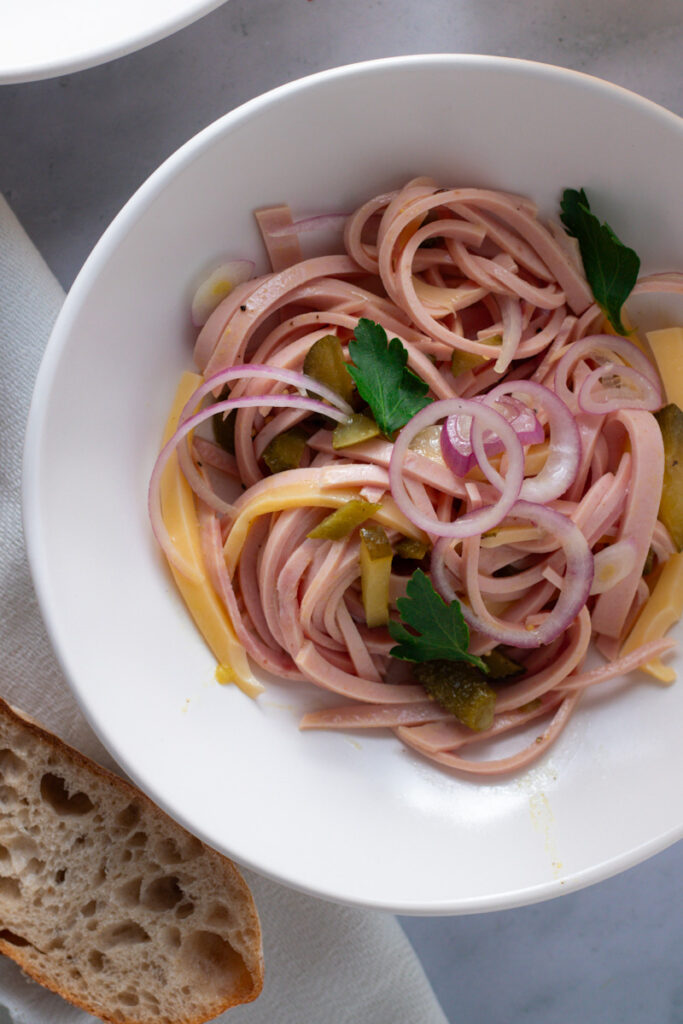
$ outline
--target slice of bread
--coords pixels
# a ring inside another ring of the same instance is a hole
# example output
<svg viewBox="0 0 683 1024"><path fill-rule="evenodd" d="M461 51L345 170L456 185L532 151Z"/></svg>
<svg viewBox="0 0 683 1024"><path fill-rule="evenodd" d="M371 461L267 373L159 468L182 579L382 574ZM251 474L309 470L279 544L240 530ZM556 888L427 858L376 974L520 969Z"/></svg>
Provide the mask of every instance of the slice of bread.
<svg viewBox="0 0 683 1024"><path fill-rule="evenodd" d="M31 977L83 1009L111 1024L201 1024L231 1007L255 999L262 989L263 969L260 924L249 888L233 863L199 841L174 822L135 787L97 765L0 699L0 951L15 960Z"/></svg>

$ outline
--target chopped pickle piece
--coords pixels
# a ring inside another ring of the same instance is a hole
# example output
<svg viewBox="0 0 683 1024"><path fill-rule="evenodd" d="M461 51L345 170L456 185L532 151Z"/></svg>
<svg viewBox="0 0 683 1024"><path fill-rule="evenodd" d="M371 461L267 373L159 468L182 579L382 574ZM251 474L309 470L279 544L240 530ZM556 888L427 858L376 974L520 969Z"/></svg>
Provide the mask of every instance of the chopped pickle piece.
<svg viewBox="0 0 683 1024"><path fill-rule="evenodd" d="M647 554L642 573L643 577L649 576L654 570L656 563L656 555L652 547L650 547Z"/></svg>
<svg viewBox="0 0 683 1024"><path fill-rule="evenodd" d="M443 660L435 660L415 664L413 673L431 698L451 713L466 726L475 731L483 731L491 727L494 717L496 692L486 681L484 674L476 667L467 663Z"/></svg>
<svg viewBox="0 0 683 1024"><path fill-rule="evenodd" d="M369 525L361 530L361 542L367 551L368 557L372 560L378 560L392 556L393 552L385 531L381 525L377 524Z"/></svg>
<svg viewBox="0 0 683 1024"><path fill-rule="evenodd" d="M334 335L325 335L313 344L306 355L303 366L304 373L329 387L350 404L354 396L355 385L346 365L340 340Z"/></svg>
<svg viewBox="0 0 683 1024"><path fill-rule="evenodd" d="M230 410L227 415L219 414L212 417L212 428L215 441L221 448L230 454L235 454L234 436L235 434L235 410Z"/></svg>
<svg viewBox="0 0 683 1024"><path fill-rule="evenodd" d="M362 597L367 626L371 628L387 624L389 620L389 591L392 557L392 549L384 530L378 523L361 527L360 560Z"/></svg>
<svg viewBox="0 0 683 1024"><path fill-rule="evenodd" d="M262 457L271 473L277 473L299 467L307 441L307 435L301 428L295 427L273 438L264 450Z"/></svg>
<svg viewBox="0 0 683 1024"><path fill-rule="evenodd" d="M482 365L489 361L485 357L455 349L451 359L451 370L454 377L456 377L463 373Z"/></svg>
<svg viewBox="0 0 683 1024"><path fill-rule="evenodd" d="M483 655L482 659L486 665L488 670L488 678L495 680L516 677L526 672L524 666L503 654L499 649L495 648L487 655Z"/></svg>
<svg viewBox="0 0 683 1024"><path fill-rule="evenodd" d="M382 507L380 503L371 503L361 499L351 499L321 521L307 536L313 539L338 540L346 537Z"/></svg>
<svg viewBox="0 0 683 1024"><path fill-rule="evenodd" d="M659 511L659 518L668 529L678 550L683 550L683 412L677 405L670 403L655 414L661 430L664 444L665 467Z"/></svg>
<svg viewBox="0 0 683 1024"><path fill-rule="evenodd" d="M354 413L347 422L338 424L333 431L333 449L340 449L361 443L379 435L380 431L378 425L371 417L358 413Z"/></svg>
<svg viewBox="0 0 683 1024"><path fill-rule="evenodd" d="M405 559L411 559L419 561L423 559L430 549L428 544L412 538L404 537L396 544L395 551L398 556Z"/></svg>
<svg viewBox="0 0 683 1024"><path fill-rule="evenodd" d="M490 357L486 357L455 349L451 358L451 371L454 377L489 362L497 354L493 351ZM494 335L489 338L481 339L481 343L490 345L494 347L501 347L503 338L499 335Z"/></svg>

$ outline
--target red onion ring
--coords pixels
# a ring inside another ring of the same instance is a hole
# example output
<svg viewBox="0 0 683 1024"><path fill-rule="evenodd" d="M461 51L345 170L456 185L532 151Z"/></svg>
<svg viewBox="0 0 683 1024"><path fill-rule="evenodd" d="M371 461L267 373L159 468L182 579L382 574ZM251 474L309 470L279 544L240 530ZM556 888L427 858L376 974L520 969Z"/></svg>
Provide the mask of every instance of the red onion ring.
<svg viewBox="0 0 683 1024"><path fill-rule="evenodd" d="M622 337L610 335L590 335L573 342L565 353L556 364L554 380L554 390L558 397L573 411L578 411L578 395L569 388L568 381L571 374L580 361L588 358L613 364L623 364L636 370L655 387L659 389L659 382L657 373L650 361L635 344Z"/></svg>
<svg viewBox="0 0 683 1024"><path fill-rule="evenodd" d="M217 392L228 382L242 378L268 379L293 386L303 393L311 390L349 417L353 411L350 405L333 390L310 376L280 367L263 364L251 364L247 363L226 368L217 372L205 380L196 390L186 404L180 415L179 424L181 424L204 397L210 393ZM269 404L268 400L261 403L265 406Z"/></svg>
<svg viewBox="0 0 683 1024"><path fill-rule="evenodd" d="M661 408L663 404L663 397L659 380L656 384L633 367L607 363L591 371L583 382L578 394L578 406L582 411L590 413L602 413L615 412L621 409L640 409L653 412ZM606 382L605 378L616 377L618 382Z"/></svg>
<svg viewBox="0 0 683 1024"><path fill-rule="evenodd" d="M458 476L464 477L476 463L476 458L472 450L471 437L471 418L467 416L451 416L445 421L441 433L441 450L444 460L451 470ZM540 443L544 440L545 434L542 426L531 409L522 402L506 395L495 404L512 426L522 444ZM504 446L499 438L485 439L485 449L488 456L504 451ZM485 396L475 396L472 401L483 402Z"/></svg>
<svg viewBox="0 0 683 1024"><path fill-rule="evenodd" d="M298 372L262 364L243 364L220 371L203 382L195 391L182 410L178 422L180 427L209 393L220 393L223 386L231 381L245 378L273 380L293 386L303 392L310 390L324 398L347 417L352 411L351 407L334 391L313 378ZM222 515L231 512L231 506L216 495L195 465L188 445L189 437L178 450L179 463L186 480L194 492L210 507ZM260 404L267 405L278 404L268 400ZM295 407L288 403L287 408Z"/></svg>
<svg viewBox="0 0 683 1024"><path fill-rule="evenodd" d="M492 529L503 520L517 499L523 481L524 457L522 446L513 428L503 415L483 403L457 398L434 401L415 415L401 431L394 444L389 467L389 477L392 494L398 506L411 522L433 535L454 538L463 538ZM409 497L403 478L403 463L412 441L419 431L441 419L453 415L468 415L472 417L472 444L477 461L488 480L501 490L500 499L493 505L471 511L450 522L442 522L421 512ZM508 456L508 467L505 481L491 466L484 450L483 432L489 430L501 439Z"/></svg>
<svg viewBox="0 0 683 1024"><path fill-rule="evenodd" d="M148 490L148 509L154 535L169 561L181 574L194 581L199 581L194 567L179 555L166 528L162 515L161 504L161 477L166 464L180 442L202 423L216 414L238 408L267 406L305 409L312 413L320 413L342 422L347 419L347 414L320 401L297 395L270 395L266 394L229 399L207 406L184 420L160 452L153 469ZM223 511L233 509L217 498L198 475L201 483L201 496L204 501L208 496L214 507L219 501ZM206 383L198 388L190 402L207 387Z"/></svg>
<svg viewBox="0 0 683 1024"><path fill-rule="evenodd" d="M536 382L524 379L501 382L483 397L487 404L495 402L501 397L512 393L526 395L534 404L543 408L547 414L550 428L549 453L543 468L536 476L525 479L520 490L520 498L530 502L546 503L560 497L574 481L579 467L581 452L580 434L572 411L552 390Z"/></svg>

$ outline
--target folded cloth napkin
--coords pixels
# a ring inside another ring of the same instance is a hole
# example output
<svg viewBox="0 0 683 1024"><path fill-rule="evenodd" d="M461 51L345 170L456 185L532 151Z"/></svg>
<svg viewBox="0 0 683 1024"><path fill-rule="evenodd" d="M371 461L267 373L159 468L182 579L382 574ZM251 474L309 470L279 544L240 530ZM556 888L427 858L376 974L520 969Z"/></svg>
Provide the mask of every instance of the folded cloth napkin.
<svg viewBox="0 0 683 1024"><path fill-rule="evenodd" d="M33 384L47 339L64 297L61 288L0 195L0 571L0 695L35 717L84 753L117 770L84 719L55 660L41 620L28 571L21 527L21 474L23 435ZM415 956L395 917L378 912L342 907L304 896L245 870L262 920L266 974L264 991L256 1003L236 1009L217 1019L234 1024L401 1024L445 1024L446 1020ZM13 1024L83 1024L96 1018L75 1009L26 978L14 963L0 956L0 1006L8 1010Z"/></svg>

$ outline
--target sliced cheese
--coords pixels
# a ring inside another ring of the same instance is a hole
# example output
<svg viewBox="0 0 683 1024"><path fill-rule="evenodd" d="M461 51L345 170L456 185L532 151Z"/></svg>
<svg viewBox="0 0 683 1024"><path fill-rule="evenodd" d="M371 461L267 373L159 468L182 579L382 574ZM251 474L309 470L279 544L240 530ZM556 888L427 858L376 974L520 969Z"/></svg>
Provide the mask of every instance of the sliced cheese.
<svg viewBox="0 0 683 1024"><path fill-rule="evenodd" d="M294 484L267 491L263 491L244 505L231 525L224 547L226 563L229 573L234 573L250 527L257 518L270 513L297 507L316 507L339 508L347 502L358 497L358 491L350 488L336 490L317 484ZM385 495L380 509L371 517L383 526L397 530L405 536L425 542L428 538L405 517L391 497Z"/></svg>
<svg viewBox="0 0 683 1024"><path fill-rule="evenodd" d="M161 503L163 519L174 545L185 560L197 569L197 579L189 579L170 565L175 582L194 621L219 664L216 677L220 682L234 681L247 695L256 696L263 689L253 675L244 649L237 638L227 613L207 577L203 564L198 523L193 494L179 466L177 455L174 451L164 470L161 482ZM164 444L176 430L181 411L203 378L187 371L181 379L164 432Z"/></svg>
<svg viewBox="0 0 683 1024"><path fill-rule="evenodd" d="M624 656L643 644L662 638L670 627L680 619L683 612L683 553L677 553L670 556L663 568L651 596L645 604L620 652L620 656ZM676 674L673 668L656 658L641 667L647 672L662 683L669 684L675 681Z"/></svg>
<svg viewBox="0 0 683 1024"><path fill-rule="evenodd" d="M663 382L668 403L673 403L683 410L683 326L677 326L649 332L646 336Z"/></svg>

